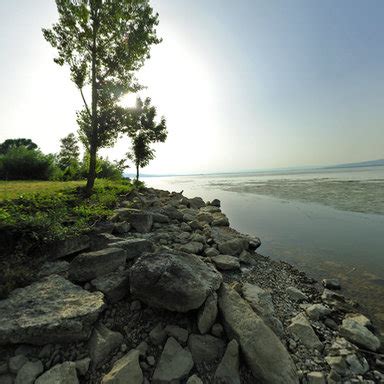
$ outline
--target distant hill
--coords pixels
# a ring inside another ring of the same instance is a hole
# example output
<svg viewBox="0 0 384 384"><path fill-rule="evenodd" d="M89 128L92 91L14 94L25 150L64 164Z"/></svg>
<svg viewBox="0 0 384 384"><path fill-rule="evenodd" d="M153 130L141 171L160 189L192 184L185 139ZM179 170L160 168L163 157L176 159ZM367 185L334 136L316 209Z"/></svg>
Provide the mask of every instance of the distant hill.
<svg viewBox="0 0 384 384"><path fill-rule="evenodd" d="M348 168L367 167L380 166L384 166L384 159L380 159L378 160L373 160L361 162L354 163L350 163L337 165L325 167L323 167L327 169L332 168Z"/></svg>

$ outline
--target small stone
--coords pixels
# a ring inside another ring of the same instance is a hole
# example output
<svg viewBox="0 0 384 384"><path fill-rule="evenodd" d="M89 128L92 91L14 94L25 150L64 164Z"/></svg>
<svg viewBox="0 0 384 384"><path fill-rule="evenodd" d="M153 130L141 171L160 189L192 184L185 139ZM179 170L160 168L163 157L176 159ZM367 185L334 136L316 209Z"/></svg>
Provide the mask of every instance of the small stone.
<svg viewBox="0 0 384 384"><path fill-rule="evenodd" d="M185 345L188 339L189 334L187 330L183 328L173 325L167 325L164 330L167 336L175 338L178 342L184 345Z"/></svg>
<svg viewBox="0 0 384 384"><path fill-rule="evenodd" d="M238 258L233 256L227 255L220 255L212 257L212 260L216 267L220 270L225 270L223 271L230 270L239 269L240 267L240 263Z"/></svg>
<svg viewBox="0 0 384 384"><path fill-rule="evenodd" d="M216 248L210 247L204 250L204 252L205 256L209 257L213 257L219 255L219 251Z"/></svg>
<svg viewBox="0 0 384 384"><path fill-rule="evenodd" d="M323 279L322 282L323 286L328 289L336 290L340 290L341 288L340 281L337 279Z"/></svg>
<svg viewBox="0 0 384 384"><path fill-rule="evenodd" d="M213 336L220 338L223 336L224 330L222 325L218 323L217 323L212 326L211 332Z"/></svg>
<svg viewBox="0 0 384 384"><path fill-rule="evenodd" d="M325 306L321 304L313 304L306 308L305 311L308 317L313 320L318 320L324 318L330 314L331 310Z"/></svg>
<svg viewBox="0 0 384 384"><path fill-rule="evenodd" d="M154 366L156 362L155 358L153 357L155 356L148 356L147 359L147 361L150 366Z"/></svg>
<svg viewBox="0 0 384 384"><path fill-rule="evenodd" d="M326 382L325 377L323 372L311 372L307 374L307 380L308 384L326 384Z"/></svg>
<svg viewBox="0 0 384 384"><path fill-rule="evenodd" d="M142 357L146 356L146 354L148 350L149 347L148 344L144 341L140 343L136 348L136 350L138 350L141 357L142 355Z"/></svg>
<svg viewBox="0 0 384 384"><path fill-rule="evenodd" d="M165 341L167 337L167 336L163 327L162 324L159 323L155 328L153 328L149 335L150 341L155 345L162 345Z"/></svg>
<svg viewBox="0 0 384 384"><path fill-rule="evenodd" d="M307 295L302 292L302 291L295 287L288 287L286 290L287 293L290 298L295 301L299 302L308 300L308 299Z"/></svg>
<svg viewBox="0 0 384 384"><path fill-rule="evenodd" d="M130 306L130 310L133 312L135 312L141 310L141 302L138 300L136 300L132 302Z"/></svg>
<svg viewBox="0 0 384 384"><path fill-rule="evenodd" d="M188 379L187 384L203 384L203 382L196 374L192 376Z"/></svg>
<svg viewBox="0 0 384 384"><path fill-rule="evenodd" d="M17 374L17 373L28 360L28 359L26 356L22 355L17 355L15 356L10 358L8 363L9 367L9 371L12 373Z"/></svg>
<svg viewBox="0 0 384 384"><path fill-rule="evenodd" d="M36 381L35 380L44 370L42 362L38 360L38 361L33 362L29 362L29 361L24 364L18 372L15 380L15 384L32 384Z"/></svg>

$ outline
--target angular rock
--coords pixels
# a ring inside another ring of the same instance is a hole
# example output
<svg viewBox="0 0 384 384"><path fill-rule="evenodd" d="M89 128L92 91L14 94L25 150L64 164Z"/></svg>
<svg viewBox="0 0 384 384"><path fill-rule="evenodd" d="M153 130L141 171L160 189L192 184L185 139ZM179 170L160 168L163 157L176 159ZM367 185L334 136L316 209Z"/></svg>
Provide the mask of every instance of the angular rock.
<svg viewBox="0 0 384 384"><path fill-rule="evenodd" d="M219 251L216 249L212 247L205 249L204 252L205 256L209 257L213 257L219 255Z"/></svg>
<svg viewBox="0 0 384 384"><path fill-rule="evenodd" d="M167 215L156 212L151 212L151 213L153 217L153 222L156 223L160 223L165 224L170 223L170 219Z"/></svg>
<svg viewBox="0 0 384 384"><path fill-rule="evenodd" d="M67 278L70 264L66 261L56 261L54 262L48 262L44 263L40 270L38 274L38 278L41 278L49 276L53 274L59 275L65 277L63 278Z"/></svg>
<svg viewBox="0 0 384 384"><path fill-rule="evenodd" d="M240 268L240 264L238 258L232 256L226 255L220 255L212 257L213 264L214 263L219 270L231 270L238 269Z"/></svg>
<svg viewBox="0 0 384 384"><path fill-rule="evenodd" d="M241 263L248 265L256 266L258 263L254 255L247 251L242 251L239 257L240 264Z"/></svg>
<svg viewBox="0 0 384 384"><path fill-rule="evenodd" d="M174 207L170 205L168 205L163 208L165 214L171 219L173 219L181 221L183 218L183 213L182 213L177 209Z"/></svg>
<svg viewBox="0 0 384 384"><path fill-rule="evenodd" d="M210 204L211 205L215 207L219 207L220 209L221 203L219 199L213 199Z"/></svg>
<svg viewBox="0 0 384 384"><path fill-rule="evenodd" d="M184 252L192 254L199 254L203 249L203 244L199 242L191 241L193 242L190 242L181 246L180 249L183 253Z"/></svg>
<svg viewBox="0 0 384 384"><path fill-rule="evenodd" d="M80 236L57 241L49 245L49 254L51 259L56 259L60 258L65 257L72 254L83 251L89 248L91 244L90 239L87 235L82 235L84 236Z"/></svg>
<svg viewBox="0 0 384 384"><path fill-rule="evenodd" d="M69 275L71 280L77 282L85 282L107 274L116 270L120 267L124 267L126 262L126 255L124 250L120 248L108 248L98 251L80 254L73 259L70 265Z"/></svg>
<svg viewBox="0 0 384 384"><path fill-rule="evenodd" d="M188 377L189 373L194 365L191 354L187 349L183 349L180 345L174 338L170 337L167 341L155 370L152 380L152 384L178 384L184 379Z"/></svg>
<svg viewBox="0 0 384 384"><path fill-rule="evenodd" d="M87 373L91 362L91 358L87 357L80 360L78 360L75 362L76 368L78 375L83 376Z"/></svg>
<svg viewBox="0 0 384 384"><path fill-rule="evenodd" d="M76 368L76 364L73 362L65 362L55 366L49 370L39 377L35 382L35 384L78 384L79 382L77 377Z"/></svg>
<svg viewBox="0 0 384 384"><path fill-rule="evenodd" d="M119 219L128 221L135 230L140 233L147 233L151 230L153 223L153 218L152 213L144 211L138 209L126 208L121 208L116 210L116 213Z"/></svg>
<svg viewBox="0 0 384 384"><path fill-rule="evenodd" d="M204 304L199 311L197 321L197 325L200 332L202 334L208 333L212 327L215 322L217 315L218 311L217 304L217 293L212 293L206 300Z"/></svg>
<svg viewBox="0 0 384 384"><path fill-rule="evenodd" d="M207 212L199 212L196 217L196 218L198 221L206 223L211 224L214 219L213 215Z"/></svg>
<svg viewBox="0 0 384 384"><path fill-rule="evenodd" d="M91 326L97 319L104 306L103 294L99 292L91 293L56 275L52 275L27 287L18 289L12 292L6 300L0 301L0 344L15 343L27 343L40 345L63 342L70 342L88 338L91 330Z"/></svg>
<svg viewBox="0 0 384 384"><path fill-rule="evenodd" d="M129 232L131 228L131 224L127 222L120 222L114 224L113 233L116 234L121 235L125 234Z"/></svg>
<svg viewBox="0 0 384 384"><path fill-rule="evenodd" d="M203 382L196 374L192 376L188 379L188 380L186 384L203 384Z"/></svg>
<svg viewBox="0 0 384 384"><path fill-rule="evenodd" d="M291 321L291 325L287 329L294 337L302 342L307 348L312 349L321 349L323 346L321 342L316 334L313 329L310 323L306 317L304 313L300 313L300 314L294 317Z"/></svg>
<svg viewBox="0 0 384 384"><path fill-rule="evenodd" d="M319 320L326 317L327 316L331 313L331 310L325 306L321 304L313 304L311 305L305 309L305 311L308 317L313 320Z"/></svg>
<svg viewBox="0 0 384 384"><path fill-rule="evenodd" d="M297 384L299 381L296 372L296 368L289 354L279 339L273 332L264 322L240 296L236 291L224 283L219 291L219 307L228 334L234 337L238 342L241 348L243 355L255 378L266 384Z"/></svg>
<svg viewBox="0 0 384 384"><path fill-rule="evenodd" d="M334 290L340 290L341 288L340 281L337 279L323 279L322 282L323 286L326 288Z"/></svg>
<svg viewBox="0 0 384 384"><path fill-rule="evenodd" d="M38 360L39 361L31 362L26 362L21 368L18 372L15 380L15 384L32 384L34 383L36 378L44 371L44 368L42 362Z"/></svg>
<svg viewBox="0 0 384 384"><path fill-rule="evenodd" d="M381 343L377 336L376 336L370 331L365 327L353 320L353 317L344 319L340 328L340 334L348 340L357 345L363 348L373 351L377 351L380 347Z"/></svg>
<svg viewBox="0 0 384 384"><path fill-rule="evenodd" d="M193 360L197 365L204 362L212 362L219 359L223 356L225 348L225 344L223 340L217 338L210 335L203 335L191 334L188 340L188 347L192 354Z"/></svg>
<svg viewBox="0 0 384 384"><path fill-rule="evenodd" d="M289 297L293 300L297 302L300 302L308 300L308 299L307 295L297 288L295 287L288 287L286 290L287 293Z"/></svg>
<svg viewBox="0 0 384 384"><path fill-rule="evenodd" d="M356 322L365 327L371 327L372 325L371 320L362 314L352 313L346 315L345 318L349 318Z"/></svg>
<svg viewBox="0 0 384 384"><path fill-rule="evenodd" d="M14 374L18 374L17 373L28 360L28 359L25 355L21 354L20 354L10 358L8 362L9 371Z"/></svg>
<svg viewBox="0 0 384 384"><path fill-rule="evenodd" d="M330 306L334 307L336 309L342 311L350 312L354 311L354 307L355 307L354 303L348 300L342 295L339 293L326 289L325 288L321 297L324 302Z"/></svg>
<svg viewBox="0 0 384 384"><path fill-rule="evenodd" d="M233 256L240 255L242 251L247 249L248 247L248 241L242 238L233 238L233 239L219 243L218 244L218 248L220 252L220 253Z"/></svg>
<svg viewBox="0 0 384 384"><path fill-rule="evenodd" d="M95 290L101 291L105 296L109 302L114 303L119 301L126 296L129 292L129 280L128 271L116 271L107 275L101 276L91 281L91 285L93 286Z"/></svg>
<svg viewBox="0 0 384 384"><path fill-rule="evenodd" d="M201 208L205 206L205 204L204 200L200 197L195 197L189 200L190 207L193 209L197 209Z"/></svg>
<svg viewBox="0 0 384 384"><path fill-rule="evenodd" d="M308 384L326 384L326 380L323 372L311 372L307 374L307 380Z"/></svg>
<svg viewBox="0 0 384 384"><path fill-rule="evenodd" d="M214 213L213 216L213 220L211 223L212 226L217 227L225 227L230 225L229 220L225 214L221 213Z"/></svg>
<svg viewBox="0 0 384 384"><path fill-rule="evenodd" d="M215 373L214 380L214 384L240 384L239 363L239 346L236 340L232 340L227 346L227 348L222 360L217 369Z"/></svg>
<svg viewBox="0 0 384 384"><path fill-rule="evenodd" d="M175 338L177 341L183 345L185 345L188 339L188 334L189 336L188 330L185 329L174 325L167 325L164 330L167 336Z"/></svg>
<svg viewBox="0 0 384 384"><path fill-rule="evenodd" d="M150 341L155 345L162 345L165 341L167 337L167 335L164 328L160 322L155 328L153 328L149 334Z"/></svg>
<svg viewBox="0 0 384 384"><path fill-rule="evenodd" d="M128 260L132 260L137 258L141 256L145 252L153 252L154 248L153 244L150 240L137 238L132 238L134 239L123 240L110 245L109 247L118 248L124 249Z"/></svg>
<svg viewBox="0 0 384 384"><path fill-rule="evenodd" d="M102 384L121 384L125 383L134 384L143 384L143 374L139 362L139 351L135 350L130 350L125 356L120 359L116 361L109 373L104 376L102 380Z"/></svg>
<svg viewBox="0 0 384 384"><path fill-rule="evenodd" d="M213 325L211 331L212 335L216 337L221 338L224 332L224 330L221 324L217 323Z"/></svg>
<svg viewBox="0 0 384 384"><path fill-rule="evenodd" d="M204 302L209 294L218 289L222 281L222 276L212 267L206 264L197 256L190 254L161 251L160 252L141 256L130 269L130 281L131 293L150 306L167 309L171 311L186 312L190 310L199 308Z"/></svg>
<svg viewBox="0 0 384 384"><path fill-rule="evenodd" d="M109 357L115 350L119 348L123 341L123 337L120 333L111 331L106 327L100 323L95 326L88 344L89 351L92 363L95 367L99 365Z"/></svg>

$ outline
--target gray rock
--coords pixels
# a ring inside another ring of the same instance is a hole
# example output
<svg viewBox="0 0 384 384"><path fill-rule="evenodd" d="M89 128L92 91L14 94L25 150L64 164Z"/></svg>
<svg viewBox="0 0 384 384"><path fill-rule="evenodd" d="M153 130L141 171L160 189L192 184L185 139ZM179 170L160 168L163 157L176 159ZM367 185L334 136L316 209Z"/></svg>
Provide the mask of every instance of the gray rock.
<svg viewBox="0 0 384 384"><path fill-rule="evenodd" d="M0 301L0 344L15 343L26 343L42 345L59 342L70 342L88 338L91 327L104 307L103 293L97 292L91 293L56 275L52 275L25 288L18 289L12 292L6 300Z"/></svg>
<svg viewBox="0 0 384 384"><path fill-rule="evenodd" d="M193 241L186 244L180 246L180 250L183 252L194 254L198 254L202 252L203 248L203 243Z"/></svg>
<svg viewBox="0 0 384 384"><path fill-rule="evenodd" d="M128 271L116 271L107 275L101 276L91 281L91 284L95 290L101 291L105 296L109 302L114 303L118 302L126 296L129 291L129 280Z"/></svg>
<svg viewBox="0 0 384 384"><path fill-rule="evenodd" d="M138 350L141 357L145 357L149 348L147 342L143 341L134 349Z"/></svg>
<svg viewBox="0 0 384 384"><path fill-rule="evenodd" d="M335 308L337 310L341 311L350 312L354 311L355 306L351 301L347 300L344 296L339 293L326 289L324 289L324 290L321 297L323 301L324 302L330 306Z"/></svg>
<svg viewBox="0 0 384 384"><path fill-rule="evenodd" d="M240 384L239 363L239 346L236 340L232 340L228 345L225 353L222 360L217 369L215 373L214 380L214 384Z"/></svg>
<svg viewBox="0 0 384 384"><path fill-rule="evenodd" d="M225 227L230 225L229 221L226 215L222 213L214 213L213 216L213 220L211 224L212 226L217 227Z"/></svg>
<svg viewBox="0 0 384 384"><path fill-rule="evenodd" d="M240 255L242 251L247 249L248 247L248 241L242 238L233 238L233 239L219 243L218 244L218 248L220 252L221 253L225 255L232 255L230 256Z"/></svg>
<svg viewBox="0 0 384 384"><path fill-rule="evenodd" d="M204 250L204 252L205 256L209 257L213 257L219 255L220 252L215 248L211 247Z"/></svg>
<svg viewBox="0 0 384 384"><path fill-rule="evenodd" d="M231 270L238 269L240 268L240 264L238 258L232 256L226 255L219 255L211 258L213 262L219 270Z"/></svg>
<svg viewBox="0 0 384 384"><path fill-rule="evenodd" d="M31 362L26 362L21 368L18 372L15 380L15 384L32 384L36 381L35 380L44 370L42 362L38 360L39 361Z"/></svg>
<svg viewBox="0 0 384 384"><path fill-rule="evenodd" d="M174 338L170 337L165 346L155 370L152 380L152 384L177 384L187 377L194 365L191 354L187 349L183 349L180 345Z"/></svg>
<svg viewBox="0 0 384 384"><path fill-rule="evenodd" d="M185 329L178 326L172 325L167 325L164 330L167 336L175 338L177 341L183 345L185 345L188 339L188 334L189 336L188 330Z"/></svg>
<svg viewBox="0 0 384 384"><path fill-rule="evenodd" d="M14 374L18 374L17 373L28 360L28 358L24 355L20 354L10 358L8 362L9 371Z"/></svg>
<svg viewBox="0 0 384 384"><path fill-rule="evenodd" d="M288 295L293 301L300 302L308 300L308 299L307 295L297 288L295 287L288 287L286 290L286 291Z"/></svg>
<svg viewBox="0 0 384 384"><path fill-rule="evenodd" d="M165 341L167 337L167 335L162 324L159 323L155 328L153 328L149 334L150 341L155 345L162 345Z"/></svg>
<svg viewBox="0 0 384 384"><path fill-rule="evenodd" d="M365 327L353 320L353 317L344 319L340 328L340 334L348 340L357 345L363 348L373 351L377 351L380 347L380 340L370 331Z"/></svg>
<svg viewBox="0 0 384 384"><path fill-rule="evenodd" d="M218 323L217 323L212 326L211 332L213 336L220 338L223 336L224 330L222 325Z"/></svg>
<svg viewBox="0 0 384 384"><path fill-rule="evenodd" d="M173 219L181 221L183 218L183 213L182 213L177 209L174 207L170 205L166 205L168 206L163 207L163 210L166 215L171 219Z"/></svg>
<svg viewBox="0 0 384 384"><path fill-rule="evenodd" d="M152 252L154 249L154 245L150 240L138 238L134 238L132 239L124 240L110 245L110 247L120 248L125 250L126 256L128 260L132 260L137 258L141 256L145 252Z"/></svg>
<svg viewBox="0 0 384 384"><path fill-rule="evenodd" d="M92 235L91 242L91 248L94 250L104 249L105 248L111 244L118 242L123 240L123 238L114 236L110 233L97 233Z"/></svg>
<svg viewBox="0 0 384 384"><path fill-rule="evenodd" d="M258 264L256 259L254 255L247 251L242 251L239 257L240 264L241 263L248 265L256 266Z"/></svg>
<svg viewBox="0 0 384 384"><path fill-rule="evenodd" d="M119 220L124 220L128 221L135 230L140 233L147 233L151 230L153 223L153 218L152 213L131 208L120 208L115 211L117 215Z"/></svg>
<svg viewBox="0 0 384 384"><path fill-rule="evenodd" d="M326 384L326 380L323 372L311 372L307 374L307 380L308 384Z"/></svg>
<svg viewBox="0 0 384 384"><path fill-rule="evenodd" d="M88 372L91 361L92 360L88 357L78 360L75 362L75 364L78 375L83 376Z"/></svg>
<svg viewBox="0 0 384 384"><path fill-rule="evenodd" d="M98 366L104 361L111 355L113 351L117 350L123 342L123 337L120 333L111 331L101 323L100 323L95 326L88 344L89 351L93 366Z"/></svg>
<svg viewBox="0 0 384 384"><path fill-rule="evenodd" d="M167 215L156 212L151 212L151 213L153 217L153 222L156 223L160 223L165 224L170 223L170 219Z"/></svg>
<svg viewBox="0 0 384 384"><path fill-rule="evenodd" d="M305 311L308 317L313 320L319 320L324 318L328 316L331 312L331 310L325 306L321 304L313 304L311 305L305 309Z"/></svg>
<svg viewBox="0 0 384 384"><path fill-rule="evenodd" d="M75 257L70 264L69 276L72 281L79 282L85 282L110 273L116 270L120 267L124 267L126 262L126 255L124 250L119 248L107 248L102 250L81 254Z"/></svg>
<svg viewBox="0 0 384 384"><path fill-rule="evenodd" d="M52 368L36 379L35 384L78 384L79 382L77 377L76 368L76 364L73 362L65 362L62 364L56 365Z"/></svg>
<svg viewBox="0 0 384 384"><path fill-rule="evenodd" d="M89 248L91 244L90 239L87 235L82 235L84 236L80 236L57 241L49 245L49 254L51 259L56 259L60 258L65 257L72 254L83 251Z"/></svg>
<svg viewBox="0 0 384 384"><path fill-rule="evenodd" d="M203 335L191 334L188 340L188 347L192 354L193 360L197 365L204 362L211 362L219 359L223 356L225 348L225 344L223 340L217 338L210 335Z"/></svg>
<svg viewBox="0 0 384 384"><path fill-rule="evenodd" d="M242 299L238 293L227 285L223 284L219 291L219 309L222 315L227 334L233 336L238 342L241 348L245 360L252 372L255 378L266 384L296 384L299 382L296 372L296 368L289 354L279 339L257 314L252 309L246 301Z"/></svg>
<svg viewBox="0 0 384 384"><path fill-rule="evenodd" d="M203 381L195 374L189 378L187 382L187 384L203 384Z"/></svg>
<svg viewBox="0 0 384 384"><path fill-rule="evenodd" d="M0 383L3 384L14 384L14 376L10 374L6 373L8 374L0 374Z"/></svg>
<svg viewBox="0 0 384 384"><path fill-rule="evenodd" d="M0 375L2 375L8 372L8 363L5 361L0 361Z"/></svg>
<svg viewBox="0 0 384 384"><path fill-rule="evenodd" d="M130 306L130 311L135 312L140 311L142 307L141 302L139 300L136 300L132 301L132 302Z"/></svg>
<svg viewBox="0 0 384 384"><path fill-rule="evenodd" d="M56 261L54 262L48 262L44 263L40 270L38 274L38 278L41 278L49 276L53 274L55 274L65 277L63 278L67 278L70 264L66 261Z"/></svg>
<svg viewBox="0 0 384 384"><path fill-rule="evenodd" d="M200 332L202 334L208 333L215 321L217 316L218 311L217 304L217 294L213 293L207 298L204 304L198 312L197 325Z"/></svg>
<svg viewBox="0 0 384 384"><path fill-rule="evenodd" d="M351 371L353 375L362 375L366 373L369 369L369 365L366 359L363 356L360 360L355 353L350 355L347 355L345 358L348 365L349 370Z"/></svg>
<svg viewBox="0 0 384 384"><path fill-rule="evenodd" d="M210 204L211 205L217 207L219 207L220 209L221 203L219 199L218 199L213 199Z"/></svg>
<svg viewBox="0 0 384 384"><path fill-rule="evenodd" d="M348 314L346 314L345 318L349 318L356 322L365 327L371 327L372 325L372 324L369 318L368 318L362 314L352 313Z"/></svg>
<svg viewBox="0 0 384 384"><path fill-rule="evenodd" d="M123 235L121 234L125 234L129 232L131 228L131 224L128 222L120 222L114 224L113 233Z"/></svg>
<svg viewBox="0 0 384 384"><path fill-rule="evenodd" d="M219 288L223 277L212 267L204 263L198 256L182 253L159 251L161 252L150 254L145 254L137 260L130 270L130 281L131 293L150 306L167 309L171 311L186 312L190 310L199 308L204 302L209 294Z"/></svg>
<svg viewBox="0 0 384 384"><path fill-rule="evenodd" d="M102 384L121 384L125 383L134 384L143 384L143 374L139 362L139 358L140 354L139 351L133 349L120 359L116 361L109 373L104 376L102 380Z"/></svg>
<svg viewBox="0 0 384 384"><path fill-rule="evenodd" d="M323 345L314 331L310 323L304 313L300 313L300 314L294 317L291 321L291 325L287 329L291 334L309 349L322 349Z"/></svg>
<svg viewBox="0 0 384 384"><path fill-rule="evenodd" d="M323 286L326 288L334 290L339 290L341 289L341 285L339 280L337 279L323 279L322 282Z"/></svg>
<svg viewBox="0 0 384 384"><path fill-rule="evenodd" d="M201 197L195 197L191 199L189 199L189 204L192 209L198 209L204 207L205 207L205 203Z"/></svg>

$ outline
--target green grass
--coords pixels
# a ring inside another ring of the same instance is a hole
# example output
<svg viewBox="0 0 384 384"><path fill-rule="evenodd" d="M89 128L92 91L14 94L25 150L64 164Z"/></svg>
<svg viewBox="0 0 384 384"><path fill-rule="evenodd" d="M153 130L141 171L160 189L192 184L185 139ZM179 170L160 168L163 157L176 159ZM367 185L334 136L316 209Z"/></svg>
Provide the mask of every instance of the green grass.
<svg viewBox="0 0 384 384"><path fill-rule="evenodd" d="M21 197L25 197L29 195L38 193L41 194L50 194L55 192L68 190L73 189L77 187L85 186L85 181L65 181L67 182L59 181L0 181L0 200L13 199ZM103 180L97 180L95 185L99 185L106 182Z"/></svg>
<svg viewBox="0 0 384 384"><path fill-rule="evenodd" d="M96 180L93 194L89 197L85 196L84 191L85 181L77 182L1 182L2 192L0 202L0 272L0 298L6 296L9 291L19 286L23 286L33 281L36 271L46 259L46 254L50 243L59 240L89 232L91 228L99 222L106 221L113 213L118 204L119 200L136 187L127 181Z"/></svg>

